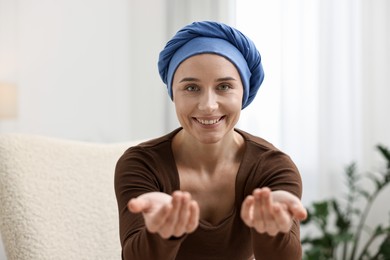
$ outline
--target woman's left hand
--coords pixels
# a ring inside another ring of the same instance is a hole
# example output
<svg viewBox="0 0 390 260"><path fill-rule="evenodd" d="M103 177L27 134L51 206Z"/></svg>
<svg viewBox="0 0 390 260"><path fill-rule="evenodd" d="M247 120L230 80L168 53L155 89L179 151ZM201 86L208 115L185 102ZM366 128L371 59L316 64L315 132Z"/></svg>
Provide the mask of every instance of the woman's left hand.
<svg viewBox="0 0 390 260"><path fill-rule="evenodd" d="M294 218L298 220L304 220L307 216L307 211L303 206L299 198L289 192L281 190L271 191L268 187L254 189L253 194L246 197L242 205L241 212L241 217L245 224L260 233L266 233L272 236L274 236L280 232L287 233L291 228Z"/></svg>

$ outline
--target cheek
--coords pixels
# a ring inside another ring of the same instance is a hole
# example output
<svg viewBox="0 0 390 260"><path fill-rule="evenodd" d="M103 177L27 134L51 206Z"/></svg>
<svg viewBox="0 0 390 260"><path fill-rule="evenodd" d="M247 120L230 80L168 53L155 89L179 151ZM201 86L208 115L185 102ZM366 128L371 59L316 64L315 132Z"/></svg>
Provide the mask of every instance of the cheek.
<svg viewBox="0 0 390 260"><path fill-rule="evenodd" d="M188 118L189 118L191 114L191 110L190 105L189 105L184 102L174 102L175 107L175 111L177 119L180 125L183 126L188 124Z"/></svg>
<svg viewBox="0 0 390 260"><path fill-rule="evenodd" d="M232 110L235 110L240 109L241 111L243 100L243 95L239 94L235 95L231 97L230 98L230 106Z"/></svg>
<svg viewBox="0 0 390 260"><path fill-rule="evenodd" d="M178 115L179 117L179 115L188 113L190 109L190 105L188 101L184 102L184 100L179 98L177 98L173 100L175 107L177 116Z"/></svg>

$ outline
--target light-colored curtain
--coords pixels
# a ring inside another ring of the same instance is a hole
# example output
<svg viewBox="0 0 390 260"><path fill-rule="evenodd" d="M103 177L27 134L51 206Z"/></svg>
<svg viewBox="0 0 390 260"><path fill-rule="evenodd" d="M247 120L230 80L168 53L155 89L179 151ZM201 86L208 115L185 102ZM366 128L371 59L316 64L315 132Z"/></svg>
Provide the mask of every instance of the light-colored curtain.
<svg viewBox="0 0 390 260"><path fill-rule="evenodd" d="M374 147L379 143L390 146L390 118L388 114L390 110L390 88L388 78L390 74L390 2L383 0L368 1L364 0L279 0L275 1L257 0L237 0L236 26L253 38L262 55L265 72L265 80L254 102L243 111L239 127L265 138L289 154L297 164L302 174L304 185L304 195L303 200L305 204L317 199L332 196L340 196L345 190L344 167L353 161L357 162L360 173L381 166ZM376 209L379 216L387 217L388 209L381 209L379 205ZM382 198L389 197L390 190Z"/></svg>

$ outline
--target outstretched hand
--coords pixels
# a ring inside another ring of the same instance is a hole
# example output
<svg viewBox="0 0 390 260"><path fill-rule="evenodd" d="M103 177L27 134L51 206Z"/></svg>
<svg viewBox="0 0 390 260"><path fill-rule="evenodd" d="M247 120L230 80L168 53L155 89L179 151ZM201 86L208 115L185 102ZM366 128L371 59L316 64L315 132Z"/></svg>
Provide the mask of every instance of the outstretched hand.
<svg viewBox="0 0 390 260"><path fill-rule="evenodd" d="M142 213L144 218L147 230L152 233L158 233L162 238L179 237L187 233L191 233L197 228L199 221L199 207L196 201L192 199L189 192L175 191L171 196L165 193L157 192L152 192L143 194L136 198L132 199L128 202L128 209L134 213Z"/></svg>
<svg viewBox="0 0 390 260"><path fill-rule="evenodd" d="M281 190L273 191L266 187L264 188L259 188L254 190L252 194L246 197L242 205L241 212L241 217L246 225L253 228L260 233L266 233L272 236L274 236L280 232L286 233L290 230L294 219L303 220L307 217L307 212L298 197L286 191Z"/></svg>

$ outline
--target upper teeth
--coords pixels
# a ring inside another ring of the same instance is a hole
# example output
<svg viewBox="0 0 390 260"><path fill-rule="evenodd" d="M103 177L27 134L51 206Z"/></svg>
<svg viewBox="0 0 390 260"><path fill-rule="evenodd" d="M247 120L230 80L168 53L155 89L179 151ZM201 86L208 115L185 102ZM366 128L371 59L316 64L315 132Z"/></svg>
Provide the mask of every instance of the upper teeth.
<svg viewBox="0 0 390 260"><path fill-rule="evenodd" d="M208 120L197 119L199 123L200 122L202 124L209 125L217 123L219 120L220 119Z"/></svg>

